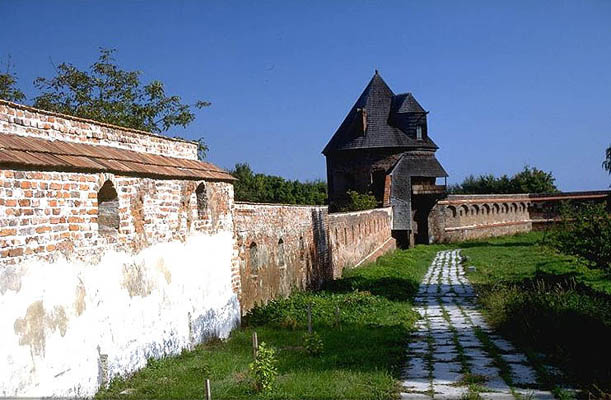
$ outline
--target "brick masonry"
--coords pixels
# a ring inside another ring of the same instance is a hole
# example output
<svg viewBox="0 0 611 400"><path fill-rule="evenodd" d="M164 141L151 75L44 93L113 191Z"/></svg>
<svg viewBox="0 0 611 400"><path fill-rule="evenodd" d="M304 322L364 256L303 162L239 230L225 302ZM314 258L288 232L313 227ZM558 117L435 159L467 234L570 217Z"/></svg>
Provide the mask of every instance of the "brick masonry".
<svg viewBox="0 0 611 400"><path fill-rule="evenodd" d="M329 215L330 247L333 278L340 278L344 268L352 267L372 258L371 256L383 249L387 251L395 248L395 240L391 237L392 217L392 208L379 209L348 213L335 213Z"/></svg>
<svg viewBox="0 0 611 400"><path fill-rule="evenodd" d="M241 280L241 289L240 302L243 314L257 304L263 304L276 297L289 295L291 291L318 287L326 280L340 277L344 268L354 266L366 259L373 259L373 255L379 255L394 248L394 241L391 237L391 213L389 208L350 213L328 214L327 207L237 203L234 212L238 258Z"/></svg>
<svg viewBox="0 0 611 400"><path fill-rule="evenodd" d="M480 195L450 195L436 203L429 215L429 242L452 242L512 234L545 228L559 217L559 206L562 201L585 202L606 202L608 210L611 204L609 200L611 191L592 191L590 192L569 192L553 194L502 194Z"/></svg>
<svg viewBox="0 0 611 400"><path fill-rule="evenodd" d="M197 144L182 139L172 138L143 131L135 130L85 119L46 111L18 104L0 100L0 134L5 133L42 138L47 139L107 146L179 158L197 159Z"/></svg>
<svg viewBox="0 0 611 400"><path fill-rule="evenodd" d="M5 170L0 171L0 265L11 265L26 261L34 257L50 261L60 256L79 259L90 259L101 256L108 249L135 253L154 244L175 240L184 241L189 233L197 231L207 233L234 230L231 212L232 185L228 183L178 180L159 180L148 178L120 176L106 173L73 173L69 172ZM116 237L103 236L98 230L98 207L97 193L106 181L111 181L118 195L118 207L119 227ZM199 212L195 192L198 185L203 185L207 193L208 206L203 214Z"/></svg>

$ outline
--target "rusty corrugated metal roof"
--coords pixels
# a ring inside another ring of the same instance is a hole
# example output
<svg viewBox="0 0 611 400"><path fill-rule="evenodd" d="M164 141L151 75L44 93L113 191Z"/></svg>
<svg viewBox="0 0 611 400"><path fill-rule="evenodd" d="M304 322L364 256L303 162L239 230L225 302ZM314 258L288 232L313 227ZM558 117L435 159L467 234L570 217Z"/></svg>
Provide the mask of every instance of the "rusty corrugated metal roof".
<svg viewBox="0 0 611 400"><path fill-rule="evenodd" d="M106 171L126 174L149 175L170 178L203 179L229 181L236 179L226 171L210 163L138 152L106 146L99 146L87 144L59 141L52 141L39 138L0 134L0 165L18 165L31 167L54 168L83 171Z"/></svg>

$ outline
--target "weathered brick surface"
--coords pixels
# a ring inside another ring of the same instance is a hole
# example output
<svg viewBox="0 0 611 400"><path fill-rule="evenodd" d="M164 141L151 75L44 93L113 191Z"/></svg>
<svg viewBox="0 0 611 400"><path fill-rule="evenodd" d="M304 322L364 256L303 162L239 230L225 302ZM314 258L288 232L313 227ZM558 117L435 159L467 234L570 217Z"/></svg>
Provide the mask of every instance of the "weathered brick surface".
<svg viewBox="0 0 611 400"><path fill-rule="evenodd" d="M302 289L319 286L324 280L331 277L327 232L328 216L326 207L255 204L249 203L236 203L234 210L234 217L236 233L236 244L238 251L238 262L241 278L241 287L240 304L244 313L257 304L265 303L277 296L286 296L294 289ZM282 258L281 246L284 254Z"/></svg>
<svg viewBox="0 0 611 400"><path fill-rule="evenodd" d="M241 279L240 302L243 314L257 304L263 304L276 297L288 295L294 289L316 288L325 280L340 277L344 267L354 266L374 253L393 248L394 242L390 237L391 216L390 209L380 209L354 213L336 214L328 214L326 207L235 203L234 216L236 235L236 264L239 268Z"/></svg>
<svg viewBox="0 0 611 400"><path fill-rule="evenodd" d="M502 194L480 195L450 195L436 204L429 215L429 236L431 242L450 242L504 235L541 229L558 220L560 203L564 201L581 202L605 202L609 211L611 191L591 191L587 192L571 192L548 194Z"/></svg>
<svg viewBox="0 0 611 400"><path fill-rule="evenodd" d="M197 159L197 144L184 140L172 138L143 131L135 130L66 115L49 112L34 108L0 100L0 134L5 133L59 140L107 146L180 158Z"/></svg>
<svg viewBox="0 0 611 400"><path fill-rule="evenodd" d="M381 247L390 243L388 250L394 248L394 240L391 236L392 219L392 212L390 208L386 208L357 212L329 214L330 243L333 278L340 277L344 268L352 267L358 264Z"/></svg>
<svg viewBox="0 0 611 400"><path fill-rule="evenodd" d="M110 249L135 253L152 244L176 240L184 240L189 233L197 231L210 233L233 230L231 210L233 187L230 183L175 180L157 180L148 178L128 177L102 173L77 173L45 171L0 170L0 266L14 264L33 258L53 260L61 255L71 258L94 260ZM118 207L119 229L116 236L109 237L99 233L97 194L105 181L111 181L118 195ZM209 201L205 214L198 213L195 191L198 184L205 185Z"/></svg>
<svg viewBox="0 0 611 400"><path fill-rule="evenodd" d="M429 237L431 242L452 242L480 238L490 237L530 231L532 226L528 210L530 200L527 194L518 194L514 195L451 195L436 204L429 215Z"/></svg>

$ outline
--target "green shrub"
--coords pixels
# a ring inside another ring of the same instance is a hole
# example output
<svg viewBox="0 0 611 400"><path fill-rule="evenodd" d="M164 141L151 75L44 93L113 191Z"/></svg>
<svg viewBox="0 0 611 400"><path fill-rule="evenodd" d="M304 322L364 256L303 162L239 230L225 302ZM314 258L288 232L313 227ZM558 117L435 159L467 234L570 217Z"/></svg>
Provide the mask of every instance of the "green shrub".
<svg viewBox="0 0 611 400"><path fill-rule="evenodd" d="M348 190L345 196L335 204L333 208L335 208L340 212L348 212L366 210L375 208L378 206L378 202L374 196L370 193L366 194L362 194L356 191L352 190Z"/></svg>
<svg viewBox="0 0 611 400"><path fill-rule="evenodd" d="M611 371L608 367L608 361L611 356L611 349L608 344L611 333L611 301L607 295L596 293L584 285L578 283L572 278L541 274L518 284L496 284L486 288L480 287L479 300L484 307L491 323L518 344L526 348L534 348L549 355L552 361L582 381L603 384L608 389L611 376Z"/></svg>
<svg viewBox="0 0 611 400"><path fill-rule="evenodd" d="M551 246L564 253L580 257L588 261L590 267L608 270L611 266L611 219L605 208L605 204L588 204L572 205L564 202L561 206L561 222L554 228L546 241Z"/></svg>
<svg viewBox="0 0 611 400"><path fill-rule="evenodd" d="M312 356L317 356L323 353L324 348L324 344L322 340L319 335L315 332L307 332L303 337L304 346L308 354Z"/></svg>
<svg viewBox="0 0 611 400"><path fill-rule="evenodd" d="M268 393L272 391L274 386L275 381L278 374L277 367L278 362L275 355L275 351L272 347L268 347L263 341L259 346L257 352L256 357L254 362L250 364L250 369L253 375L255 383L255 387L258 392Z"/></svg>

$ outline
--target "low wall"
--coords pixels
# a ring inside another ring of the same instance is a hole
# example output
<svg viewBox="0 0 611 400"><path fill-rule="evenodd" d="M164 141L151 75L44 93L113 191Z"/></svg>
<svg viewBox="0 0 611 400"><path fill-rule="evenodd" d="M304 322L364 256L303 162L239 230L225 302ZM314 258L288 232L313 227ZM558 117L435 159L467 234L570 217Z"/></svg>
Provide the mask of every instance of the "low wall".
<svg viewBox="0 0 611 400"><path fill-rule="evenodd" d="M329 225L331 244L332 270L334 279L340 277L344 268L355 266L364 261L369 261L368 256L373 255L380 249L387 251L396 248L395 240L391 237L392 219L392 208L385 208L358 212L329 214Z"/></svg>
<svg viewBox="0 0 611 400"><path fill-rule="evenodd" d="M559 207L562 201L585 202L606 202L609 208L610 191L591 191L589 192L573 192L546 194L449 195L434 206L429 216L429 241L438 243L459 241L505 235L542 229L559 218Z"/></svg>
<svg viewBox="0 0 611 400"><path fill-rule="evenodd" d="M394 242L391 238L391 216L390 209L379 209L353 213L329 214L327 207L245 203L236 203L234 209L234 218L238 256L236 261L239 266L241 287L240 302L243 314L258 304L264 304L275 297L288 295L293 290L319 287L323 281L341 276L343 268L356 265L368 258L393 248Z"/></svg>
<svg viewBox="0 0 611 400"><path fill-rule="evenodd" d="M241 286L240 304L243 314L258 304L263 304L278 296L285 296L295 289L315 288L331 276L329 268L329 252L327 232L328 216L326 207L241 203L236 203L234 209L234 218Z"/></svg>

